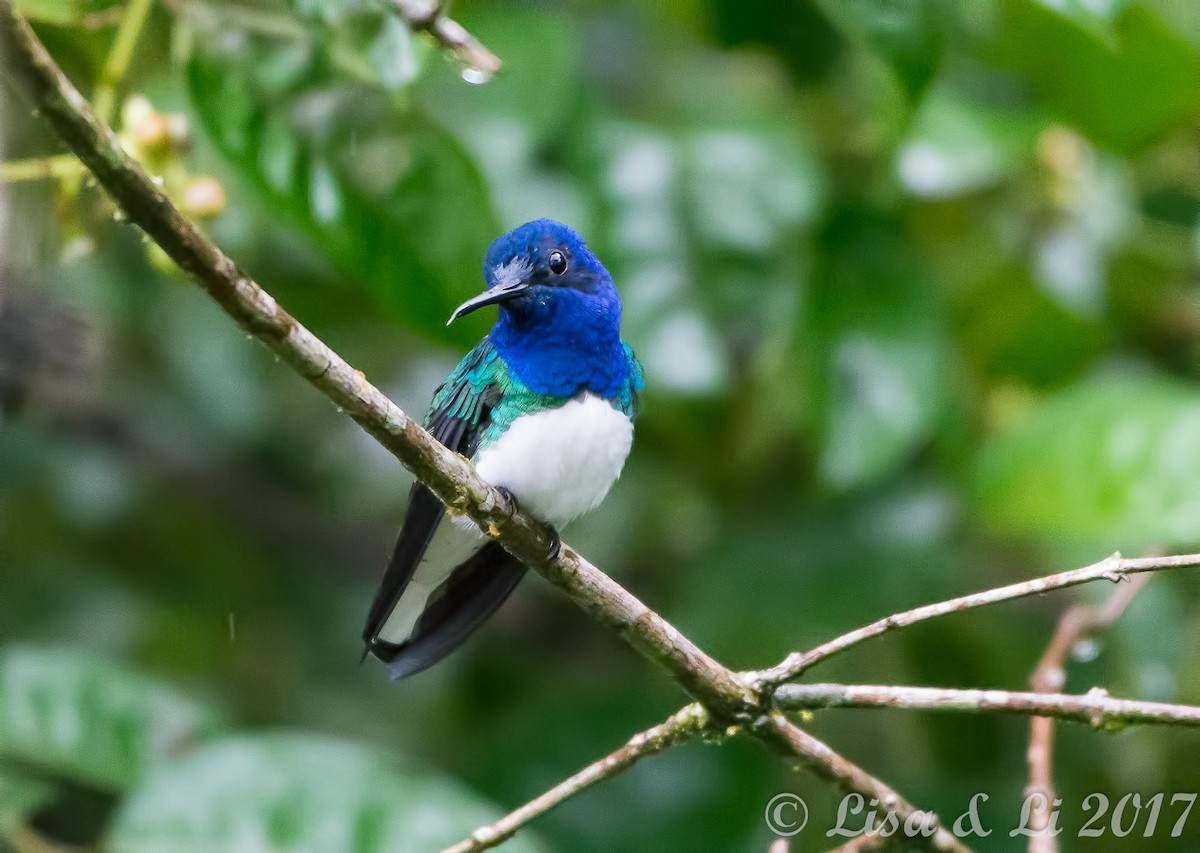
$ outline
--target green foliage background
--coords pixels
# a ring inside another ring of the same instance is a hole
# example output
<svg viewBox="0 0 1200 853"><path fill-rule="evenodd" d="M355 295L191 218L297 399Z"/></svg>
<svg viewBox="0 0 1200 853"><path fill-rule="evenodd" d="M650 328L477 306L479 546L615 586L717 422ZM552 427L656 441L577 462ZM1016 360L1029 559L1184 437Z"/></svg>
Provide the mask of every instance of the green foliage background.
<svg viewBox="0 0 1200 853"><path fill-rule="evenodd" d="M626 302L625 335L646 365L647 389L633 457L608 502L565 537L728 665L752 669L893 611L1091 561L1114 550L1194 549L1200 537L1200 6L1171 0L688 0L456 4L455 15L506 62L486 85L464 83L455 64L365 0L228 3L182 0L154 8L120 93L144 93L158 110L186 114L194 146L168 165L219 177L229 201L209 231L289 309L413 413L488 321L443 325L452 307L481 288L479 260L500 231L543 214L574 224L613 272ZM126 850L286 849L429 850L528 798L672 711L684 699L674 684L534 578L461 652L431 673L395 686L377 665L356 666L360 624L402 513L409 477L350 423L162 264L87 181L12 183L3 261L13 305L72 307L48 371L32 358L10 397L0 427L0 826L11 841L26 822L50 837ZM683 746L579 797L540 821L513 849L763 850L771 838L761 812L776 791L800 792L814 812L799 849L821 849L839 797L752 744ZM916 801L952 819L985 791L983 850L1012 850L1025 779L1026 722L1018 718L828 711L805 725ZM1021 689L1064 606L1108 592L1091 589L936 621L855 651L813 673L821 680ZM1200 704L1200 577L1186 572L1156 577L1112 633L1071 664L1065 689ZM1113 850L1114 839L1075 840L1086 794L1198 790L1197 732L1143 728L1107 735L1062 725L1056 761L1065 849ZM85 92L95 84L114 32L107 0L22 0L48 45ZM9 160L60 151L7 78L4 136ZM1200 814L1179 838L1122 838L1121 850L1196 850Z"/></svg>

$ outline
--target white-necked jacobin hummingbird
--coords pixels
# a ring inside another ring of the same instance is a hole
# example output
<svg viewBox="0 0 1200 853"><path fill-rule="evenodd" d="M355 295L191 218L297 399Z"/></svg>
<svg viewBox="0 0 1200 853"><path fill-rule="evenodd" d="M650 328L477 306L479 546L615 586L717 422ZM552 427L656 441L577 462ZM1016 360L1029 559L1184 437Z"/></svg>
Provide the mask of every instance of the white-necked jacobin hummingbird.
<svg viewBox="0 0 1200 853"><path fill-rule="evenodd" d="M439 442L472 460L481 478L511 494L522 508L556 529L600 504L619 475L631 447L636 399L642 387L642 368L620 336L621 303L610 275L576 232L558 222L540 218L497 238L486 254L483 269L487 290L455 309L449 322L485 306L498 305L499 318L487 336L467 354L435 393L424 424ZM369 613L363 636L368 651L389 664L394 680L420 672L447 656L505 600L526 568L465 518L448 516L442 504L418 482L413 488L401 532Z"/></svg>

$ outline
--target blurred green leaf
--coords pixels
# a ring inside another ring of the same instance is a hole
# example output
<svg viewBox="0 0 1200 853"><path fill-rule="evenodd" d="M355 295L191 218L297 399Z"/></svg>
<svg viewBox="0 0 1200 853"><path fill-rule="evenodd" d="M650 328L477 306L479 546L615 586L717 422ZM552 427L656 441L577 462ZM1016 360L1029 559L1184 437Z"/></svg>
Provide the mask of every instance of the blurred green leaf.
<svg viewBox="0 0 1200 853"><path fill-rule="evenodd" d="M1167 27L1159 17L1139 3L1131 4L1111 21L1111 38L1097 37L1094 27L1080 26L1081 15L1089 21L1103 21L1107 31L1112 15L1078 11L1064 15L1056 7L1077 9L1085 4L1025 0L1003 4L1004 13L996 59L1022 73L1045 103L1100 144L1121 151L1133 151L1157 140L1179 121L1194 113L1200 100L1200 60L1192 46ZM1120 10L1121 2L1086 3L1088 9Z"/></svg>
<svg viewBox="0 0 1200 853"><path fill-rule="evenodd" d="M12 831L26 822L29 816L52 801L56 793L54 785L45 779L37 778L9 767L0 767L0 836L5 836Z"/></svg>
<svg viewBox="0 0 1200 853"><path fill-rule="evenodd" d="M582 67L585 31L576 15L551 5L531 7L485 4L472 8L470 31L505 61L501 72L485 85L464 85L455 64L433 69L422 82L418 95L444 122L461 127L466 132L477 128L480 117L488 123L500 117L519 122L520 129L535 145L560 143L585 108ZM488 137L464 138L464 142L485 162L489 159Z"/></svg>
<svg viewBox="0 0 1200 853"><path fill-rule="evenodd" d="M0 653L0 758L16 759L68 778L106 788L124 788L136 782L150 769L185 752L220 729L213 710L155 681L84 652L11 647Z"/></svg>
<svg viewBox="0 0 1200 853"><path fill-rule="evenodd" d="M876 0L818 0L819 7L853 41L877 53L891 68L910 98L917 98L935 74L944 46L943 26L951 10L938 0L900 0L896 2L881 3Z"/></svg>
<svg viewBox="0 0 1200 853"><path fill-rule="evenodd" d="M1064 308L1044 290L1032 284L1024 270L1001 268L996 274L986 277L959 307L959 351L975 365L981 376L989 380L1013 380L1038 388L1054 388L1076 379L1104 350L1105 330L1096 323Z"/></svg>
<svg viewBox="0 0 1200 853"><path fill-rule="evenodd" d="M977 469L976 505L985 522L999 532L1065 539L1087 539L1134 550L1152 546L1170 548L1200 542L1200 397L1193 386L1158 379L1101 377L1089 380L1045 399L1018 423L994 435L982 448Z"/></svg>
<svg viewBox="0 0 1200 853"><path fill-rule="evenodd" d="M279 40L239 30L206 35L188 64L188 80L195 107L215 145L269 204L303 229L337 268L367 288L397 321L425 334L463 342L473 333L464 327L445 328L445 321L455 305L480 288L479 260L497 230L482 177L454 139L415 108L404 106L381 88L347 80L335 71L316 41Z"/></svg>
<svg viewBox="0 0 1200 853"><path fill-rule="evenodd" d="M148 778L120 809L106 847L114 851L169 851L182 853L218 850L259 851L413 851L417 853L441 849L469 835L472 830L499 817L499 813L449 779L404 768L372 747L315 736L276 733L228 739L213 743ZM509 843L516 852L539 849L525 832Z"/></svg>
<svg viewBox="0 0 1200 853"><path fill-rule="evenodd" d="M1174 702L1193 701L1181 688L1195 684L1191 667L1185 656L1186 641L1180 634L1188 620L1187 605L1168 575L1159 575L1139 592L1135 600L1111 631L1115 636L1105 644L1115 653L1115 664L1125 685L1121 691L1151 701ZM1109 683L1120 683L1098 673L1093 678L1092 685L1103 679ZM1080 690L1091 689L1081 680L1077 681Z"/></svg>
<svg viewBox="0 0 1200 853"><path fill-rule="evenodd" d="M1200 379L1200 291L1196 279L1200 118L1192 57L1200 48L1200 2L1185 0L673 0L655 3L453 3L453 15L505 62L487 86L464 85L459 64L369 0L183 0L151 13L120 89L195 119L163 175L168 191L192 174L215 175L227 192L225 213L205 226L233 256L408 409L419 411L458 353L395 331L395 319L437 336L451 304L478 290L480 253L495 234L485 185L507 226L546 214L577 227L613 273L626 306L622 331L649 367L634 453L612 496L572 534L697 642L751 668L894 610L1064 568L1151 534L1195 532L1188 450L1192 438L1139 389L1173 375L1171 408L1188 410ZM378 669L352 666L361 619L401 517L408 478L389 467L385 452L206 303L146 266L146 246L89 184L10 183L5 280L63 300L99 331L97 383L65 395L52 377L15 401L0 390L0 628L6 640L69 642L153 663L156 674L224 696L243 724L356 737L344 762L304 737L289 751L246 737L252 748L190 752L138 779L137 847L219 849L391 845L428 778L377 756L419 754L495 802L520 803L621 741L675 699L676 686L530 583L453 660L398 691ZM834 825L838 796L735 738L719 749L684 746L552 811L537 826L555 850L767 850L762 804L794 784L813 809L812 824ZM1028 729L1002 718L834 715L814 720L823 740L856 745L882 777L911 778L933 803L958 803L963 791L1020 791ZM831 679L1019 685L1043 649L1061 601L933 623L831 665ZM1144 589L1092 662L1073 661L1066 686L1168 700L1198 699L1200 577L1183 571ZM1092 791L1198 790L1189 732L1146 728L1113 738L1062 726L1055 767L1066 803ZM18 784L10 814L55 843L98 848L120 798L0 753L0 786ZM101 0L21 0L60 16L103 5L104 14L38 28L50 51L86 93L100 76L121 6ZM5 90L4 153L20 161L62 151L48 124ZM1136 363L1148 379L1075 383L1112 364ZM1027 447L1009 437L1066 387L1065 413L1027 426ZM1103 437L1120 449L1142 430L1141 458L1115 465ZM1121 850L1161 853L1166 839L1132 832ZM495 313L481 313L449 331L464 346ZM1012 840L1000 831L979 846L999 850ZM456 811L439 798L431 826ZM986 484L983 455L1002 457Z"/></svg>
<svg viewBox="0 0 1200 853"><path fill-rule="evenodd" d="M1123 11L1130 5L1131 0L1033 0L1038 4L1080 27L1105 39L1112 39L1115 34L1113 24Z"/></svg>

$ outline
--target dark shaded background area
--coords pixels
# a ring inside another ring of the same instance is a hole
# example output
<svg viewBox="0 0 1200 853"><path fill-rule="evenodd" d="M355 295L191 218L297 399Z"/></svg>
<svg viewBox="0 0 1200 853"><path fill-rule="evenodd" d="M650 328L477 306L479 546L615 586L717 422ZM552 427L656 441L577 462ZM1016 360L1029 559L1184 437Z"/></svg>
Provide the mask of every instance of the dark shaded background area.
<svg viewBox="0 0 1200 853"><path fill-rule="evenodd" d="M478 290L485 246L502 230L543 214L573 224L613 272L626 303L625 335L646 365L647 388L630 465L604 506L565 537L727 665L753 669L896 610L1089 562L1115 550L1194 549L1200 537L1200 5L1162 0L812 0L455 4L454 15L506 61L502 74L482 86L369 2L173 2L154 5L116 100L122 137L179 200L280 302L414 413L488 321L443 325L452 307ZM535 578L446 665L398 686L376 665L357 666L361 622L402 513L410 477L351 423L234 326L129 226L68 160L51 180L8 172L0 367L0 828L18 849L25 831L123 849L430 849L531 796L673 711L684 698L677 687ZM839 797L749 742L683 746L577 798L539 822L525 844L565 850L765 850L764 805L779 790L802 793L814 814L796 849L823 849ZM1025 778L1026 720L828 710L805 725L917 802L953 819L984 791L982 850L1012 850ZM1064 607L1108 594L1100 587L951 617L861 647L812 674L820 680L1021 689ZM1200 577L1183 572L1155 577L1109 636L1078 651L1066 689L1200 704ZM1056 761L1065 849L1113 850L1113 837L1077 840L1085 795L1197 791L1196 732L1143 728L1108 734L1062 725ZM98 80L122 11L103 0L21 0L51 50L86 93ZM6 76L5 156L17 162L62 152ZM1120 850L1195 850L1200 813L1170 839L1180 807L1165 806L1156 836L1122 838Z"/></svg>

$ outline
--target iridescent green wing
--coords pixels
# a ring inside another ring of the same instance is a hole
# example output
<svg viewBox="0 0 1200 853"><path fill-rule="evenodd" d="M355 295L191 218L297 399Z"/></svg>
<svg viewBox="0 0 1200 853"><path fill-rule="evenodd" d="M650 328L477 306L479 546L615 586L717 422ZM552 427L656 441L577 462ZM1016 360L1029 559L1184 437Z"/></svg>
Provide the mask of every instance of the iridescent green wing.
<svg viewBox="0 0 1200 853"><path fill-rule="evenodd" d="M618 408L631 418L637 417L639 396L644 387L644 380L643 369L630 346L626 343L622 342L628 365L628 376L618 401Z"/></svg>
<svg viewBox="0 0 1200 853"><path fill-rule="evenodd" d="M492 411L504 398L512 383L507 367L492 346L490 340L485 338L469 352L435 393L425 420L426 428L445 446L469 458L473 456L491 422Z"/></svg>
<svg viewBox="0 0 1200 853"><path fill-rule="evenodd" d="M452 649L504 599L524 570L494 543L489 543L479 555L459 569L465 569L483 561L492 574L486 584L475 583L461 571L448 583L436 605L421 618L410 641L397 647L376 638L410 581L445 513L443 505L419 482L413 486L403 526L368 615L363 637L371 653L393 664L393 672L398 678L428 666ZM435 393L424 423L434 437L449 449L471 458L491 422L491 414L505 395L510 381L505 365L486 338L465 357Z"/></svg>

